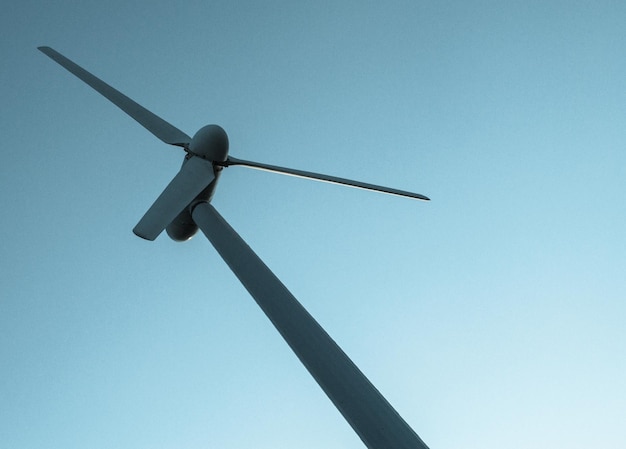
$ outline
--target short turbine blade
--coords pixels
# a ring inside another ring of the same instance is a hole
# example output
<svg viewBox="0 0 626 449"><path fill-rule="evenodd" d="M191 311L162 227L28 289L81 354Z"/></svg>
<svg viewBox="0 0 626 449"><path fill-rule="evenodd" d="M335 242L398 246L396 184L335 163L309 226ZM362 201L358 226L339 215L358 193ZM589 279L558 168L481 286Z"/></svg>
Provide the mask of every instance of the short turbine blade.
<svg viewBox="0 0 626 449"><path fill-rule="evenodd" d="M188 146L191 138L185 133L148 110L120 92L59 53L49 47L38 47L38 49L86 83L121 109L154 135L164 142L173 145L184 147Z"/></svg>
<svg viewBox="0 0 626 449"><path fill-rule="evenodd" d="M215 178L211 162L197 157L193 157L186 161L177 175L172 180L139 222L133 230L136 235L148 240L154 240L174 219L179 213L193 201L198 194L208 186Z"/></svg>
<svg viewBox="0 0 626 449"><path fill-rule="evenodd" d="M412 198L420 200L429 201L429 198L420 194L402 190L371 184L358 181L311 172L288 168L250 161L230 157L223 165L228 166L237 165L244 166L256 169L279 173L292 176L311 179L358 188L380 192L388 194Z"/></svg>
<svg viewBox="0 0 626 449"><path fill-rule="evenodd" d="M253 251L209 203L200 203L193 209L192 216L197 224L286 341L313 377L369 449L428 449L425 444L333 340Z"/></svg>

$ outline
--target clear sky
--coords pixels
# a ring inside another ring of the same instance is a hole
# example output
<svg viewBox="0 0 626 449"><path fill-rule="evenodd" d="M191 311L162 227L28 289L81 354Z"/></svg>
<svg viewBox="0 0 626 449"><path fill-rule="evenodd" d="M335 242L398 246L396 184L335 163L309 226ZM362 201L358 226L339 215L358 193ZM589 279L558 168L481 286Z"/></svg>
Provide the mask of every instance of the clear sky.
<svg viewBox="0 0 626 449"><path fill-rule="evenodd" d="M433 201L426 203L234 167L224 172L213 203L350 356L432 449L480 449L625 447L626 441L626 87L626 3L619 1L303 1L63 2L22 1L0 15L2 163L0 167L0 446L8 448L362 448L362 444L203 236L181 245L162 236L153 244L135 237L130 230L179 168L184 153L159 141L99 95L35 49L41 44L53 47L189 134L212 122L228 131L233 156L356 179L427 194Z"/></svg>

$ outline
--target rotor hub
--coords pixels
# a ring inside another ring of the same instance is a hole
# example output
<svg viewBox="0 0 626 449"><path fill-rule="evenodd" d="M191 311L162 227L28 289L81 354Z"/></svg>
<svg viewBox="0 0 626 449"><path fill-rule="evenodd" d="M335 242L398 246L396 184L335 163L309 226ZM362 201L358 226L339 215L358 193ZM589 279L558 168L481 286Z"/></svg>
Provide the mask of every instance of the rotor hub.
<svg viewBox="0 0 626 449"><path fill-rule="evenodd" d="M204 159L216 162L222 162L226 160L228 156L229 143L227 134L222 127L212 124L203 127L194 135L189 145L189 152Z"/></svg>

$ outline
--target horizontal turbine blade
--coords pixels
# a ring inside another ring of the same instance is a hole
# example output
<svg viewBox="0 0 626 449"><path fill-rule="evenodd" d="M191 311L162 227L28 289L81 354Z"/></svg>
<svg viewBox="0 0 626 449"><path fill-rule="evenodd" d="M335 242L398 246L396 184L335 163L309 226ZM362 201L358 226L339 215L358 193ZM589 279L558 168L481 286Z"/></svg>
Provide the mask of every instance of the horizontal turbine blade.
<svg viewBox="0 0 626 449"><path fill-rule="evenodd" d="M42 52L97 91L117 106L162 141L169 144L184 147L189 145L191 138L185 133L148 110L87 71L59 53L51 48L46 46L37 48Z"/></svg>
<svg viewBox="0 0 626 449"><path fill-rule="evenodd" d="M147 240L154 240L174 219L186 207L215 179L212 162L197 157L193 157L186 161L179 172L172 180L132 231L137 235Z"/></svg>
<svg viewBox="0 0 626 449"><path fill-rule="evenodd" d="M420 200L429 201L429 198L420 194L402 190L371 184L358 181L311 172L288 168L250 161L229 157L227 161L222 164L226 166L238 165L266 171L274 172L297 177L312 179L320 181L380 192L388 194L412 198Z"/></svg>
<svg viewBox="0 0 626 449"><path fill-rule="evenodd" d="M341 349L236 232L209 203L199 203L192 212L193 219L279 332L313 377L369 449L428 449L426 445Z"/></svg>

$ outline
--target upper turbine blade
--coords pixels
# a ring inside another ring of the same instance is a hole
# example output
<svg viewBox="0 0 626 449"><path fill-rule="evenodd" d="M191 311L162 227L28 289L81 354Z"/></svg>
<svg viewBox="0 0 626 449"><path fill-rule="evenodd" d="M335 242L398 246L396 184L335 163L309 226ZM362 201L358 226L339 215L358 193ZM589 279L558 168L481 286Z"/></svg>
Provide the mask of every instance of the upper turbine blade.
<svg viewBox="0 0 626 449"><path fill-rule="evenodd" d="M38 47L38 49L79 78L112 102L158 138L164 142L173 145L186 147L192 139L185 133L148 110L76 64L56 51L49 47Z"/></svg>
<svg viewBox="0 0 626 449"><path fill-rule="evenodd" d="M229 157L223 165L228 166L235 165L239 165L261 170L279 173L298 177L311 179L358 188L369 190L421 200L429 201L429 198L420 194L402 190L381 186L343 178L337 177L311 172L288 168Z"/></svg>
<svg viewBox="0 0 626 449"><path fill-rule="evenodd" d="M429 449L426 445L341 349L236 232L209 203L199 203L192 212L193 219L235 274L323 390L369 449Z"/></svg>
<svg viewBox="0 0 626 449"><path fill-rule="evenodd" d="M133 230L136 235L148 240L154 240L176 217L186 207L215 179L212 162L197 157L193 157L186 161L179 172L172 180L139 222Z"/></svg>

